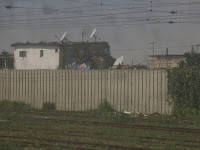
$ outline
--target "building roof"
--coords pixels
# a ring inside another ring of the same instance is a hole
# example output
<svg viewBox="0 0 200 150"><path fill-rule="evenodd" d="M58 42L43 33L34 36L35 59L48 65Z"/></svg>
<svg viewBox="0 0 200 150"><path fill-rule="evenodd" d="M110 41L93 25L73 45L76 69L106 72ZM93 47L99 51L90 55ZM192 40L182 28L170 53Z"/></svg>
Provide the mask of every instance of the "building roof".
<svg viewBox="0 0 200 150"><path fill-rule="evenodd" d="M152 57L163 58L184 58L186 56L182 55L151 55L148 57Z"/></svg>
<svg viewBox="0 0 200 150"><path fill-rule="evenodd" d="M98 44L109 44L106 42L70 42L66 43L52 42L46 42L32 43L28 42L24 43L18 42L19 43L12 44L11 47L22 46L65 46L72 45L77 44L75 45L80 45L85 44L83 45L87 44L91 44L91 45L93 44L97 45Z"/></svg>

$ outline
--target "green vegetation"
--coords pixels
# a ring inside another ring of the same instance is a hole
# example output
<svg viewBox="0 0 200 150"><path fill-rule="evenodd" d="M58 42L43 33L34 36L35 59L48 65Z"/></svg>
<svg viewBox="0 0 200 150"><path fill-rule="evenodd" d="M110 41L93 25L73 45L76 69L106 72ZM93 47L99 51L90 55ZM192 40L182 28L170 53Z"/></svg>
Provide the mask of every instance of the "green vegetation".
<svg viewBox="0 0 200 150"><path fill-rule="evenodd" d="M187 116L198 115L198 114L200 110L200 63L200 54L198 54L192 50L191 52L185 53L185 61L181 61L178 68L175 68L168 70L168 89L169 99L171 99L173 104L174 104L174 110L172 114L179 116L181 115L183 116Z"/></svg>
<svg viewBox="0 0 200 150"><path fill-rule="evenodd" d="M45 110L56 110L56 106L55 103L48 102L44 102L46 103L43 103L43 105L42 109Z"/></svg>
<svg viewBox="0 0 200 150"><path fill-rule="evenodd" d="M0 101L0 110L6 110L21 109L30 109L31 108L30 105L28 105L23 102L12 101L6 100L2 100L4 101Z"/></svg>
<svg viewBox="0 0 200 150"><path fill-rule="evenodd" d="M104 98L102 103L98 105L97 109L91 110L90 113L91 113L95 116L95 120L97 121L99 120L109 122L113 122L118 123L122 122L125 123L132 122L133 120L131 115L125 114L122 112L115 111L113 107L110 105L106 99L105 100Z"/></svg>
<svg viewBox="0 0 200 150"><path fill-rule="evenodd" d="M88 111L78 112L71 112L50 110L46 111L47 110L31 109L33 108L25 109L30 106L22 107L13 110L7 109L0 109L0 149L5 150L50 150L81 149L135 149L139 148L144 149L151 149L158 150L156 149L172 150L192 149L196 150L200 148L200 125L199 118L181 118L165 115L154 114L149 116L140 114L130 114L130 115L115 111L105 99L97 109ZM10 102L10 104L16 105L15 102Z"/></svg>
<svg viewBox="0 0 200 150"><path fill-rule="evenodd" d="M4 50L0 53L0 55L4 57L3 59L0 59L0 68L4 66L5 68L4 64L5 66L5 60L6 62L6 67L12 69L14 68L14 64L13 61L14 59L12 54Z"/></svg>

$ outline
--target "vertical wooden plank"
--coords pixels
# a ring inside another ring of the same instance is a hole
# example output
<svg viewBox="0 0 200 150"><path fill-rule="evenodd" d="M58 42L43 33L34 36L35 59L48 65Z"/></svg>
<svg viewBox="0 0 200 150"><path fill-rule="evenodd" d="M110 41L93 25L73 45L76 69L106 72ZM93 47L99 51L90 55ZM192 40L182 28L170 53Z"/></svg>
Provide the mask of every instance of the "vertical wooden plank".
<svg viewBox="0 0 200 150"><path fill-rule="evenodd" d="M111 83L111 79L110 75L111 77L110 70L107 70L107 74L106 72L107 76L106 74L107 78L106 81L107 79L106 84L107 87L106 92L106 98L110 105L112 106L111 99L111 86L110 81Z"/></svg>
<svg viewBox="0 0 200 150"><path fill-rule="evenodd" d="M68 101L68 107L67 111L70 111L71 105L70 101L71 103L70 96L70 88L71 90L70 86L71 88L70 83L70 71L68 68L67 73L67 82L68 80L67 89L68 93L67 97Z"/></svg>
<svg viewBox="0 0 200 150"><path fill-rule="evenodd" d="M99 104L99 70L95 70L95 86L96 88L95 93L96 97L95 100L96 98L95 103L95 107L96 109Z"/></svg>
<svg viewBox="0 0 200 150"><path fill-rule="evenodd" d="M127 73L128 74L127 85L127 107L129 112L131 112L131 83L132 85L131 80L131 70L129 69Z"/></svg>
<svg viewBox="0 0 200 150"><path fill-rule="evenodd" d="M131 71L130 78L131 76L130 81L131 79L130 83L131 81L130 88L130 103L131 109L130 107L130 111L132 114L134 109L133 108L133 71L131 68Z"/></svg>
<svg viewBox="0 0 200 150"><path fill-rule="evenodd" d="M20 101L21 95L21 70L19 70L18 73L18 101Z"/></svg>
<svg viewBox="0 0 200 150"><path fill-rule="evenodd" d="M32 107L33 105L33 74L31 69L30 71L30 103Z"/></svg>
<svg viewBox="0 0 200 150"><path fill-rule="evenodd" d="M119 70L116 70L116 92L115 90L116 94L116 103L115 104L117 111L120 111L120 106L119 99L121 99L121 92L119 90L119 86L120 82L118 81L121 81L120 78Z"/></svg>
<svg viewBox="0 0 200 150"><path fill-rule="evenodd" d="M160 70L162 69L158 70L158 107L157 105L158 109L158 113L162 114L162 70Z"/></svg>
<svg viewBox="0 0 200 150"><path fill-rule="evenodd" d="M38 79L38 70L35 70L35 102L36 106L34 107L39 108L39 104L38 95L38 82L39 84Z"/></svg>
<svg viewBox="0 0 200 150"><path fill-rule="evenodd" d="M42 106L45 101L45 89L46 91L45 86L45 70L42 70L42 90L43 88L42 93Z"/></svg>
<svg viewBox="0 0 200 150"><path fill-rule="evenodd" d="M90 76L90 82L91 80L90 88L91 86L90 91L91 89L90 96L90 100L91 106L90 104L90 109L93 109L93 102L94 104L93 95L93 73L91 69L90 72L91 73Z"/></svg>
<svg viewBox="0 0 200 150"><path fill-rule="evenodd" d="M8 78L7 69L5 69L5 79L4 77L5 81L5 99L8 100Z"/></svg>
<svg viewBox="0 0 200 150"><path fill-rule="evenodd" d="M27 103L26 98L26 70L23 70L23 79L24 83L23 88L23 100L26 104Z"/></svg>
<svg viewBox="0 0 200 150"><path fill-rule="evenodd" d="M154 94L155 95L154 100L155 104L154 102L155 113L158 113L158 89L159 91L158 86L159 82L158 84L159 80L158 82L158 69L156 69L154 73L155 73L154 76L155 89Z"/></svg>
<svg viewBox="0 0 200 150"><path fill-rule="evenodd" d="M117 88L116 83L117 79L116 74L116 70L113 70L113 74L112 85L112 90L113 88L112 93L112 98L113 104L113 108L116 109L116 96L115 98L116 86Z"/></svg>
<svg viewBox="0 0 200 150"><path fill-rule="evenodd" d="M33 92L32 90L33 94L33 107L36 108L37 108L36 103L36 70L33 70Z"/></svg>
<svg viewBox="0 0 200 150"><path fill-rule="evenodd" d="M145 88L146 92L145 101L145 114L149 114L149 109L148 111L149 105L148 107L149 95L149 89L148 91L149 83L149 70L146 70L145 77L145 84L146 84Z"/></svg>
<svg viewBox="0 0 200 150"><path fill-rule="evenodd" d="M61 110L62 106L62 70L58 69L58 101L57 105L58 103L58 108L56 109Z"/></svg>
<svg viewBox="0 0 200 150"><path fill-rule="evenodd" d="M66 70L64 70L64 108L65 112L67 108L68 107L67 104L67 91L66 84L67 86L67 82L66 78L67 80L66 74Z"/></svg>
<svg viewBox="0 0 200 150"><path fill-rule="evenodd" d="M0 100L3 100L3 70L0 69Z"/></svg>
<svg viewBox="0 0 200 150"><path fill-rule="evenodd" d="M143 86L144 82L144 72L142 68L141 73L142 71L141 80L141 94L142 92L141 97L142 101L141 99L142 102L141 103L141 113L145 114L144 113L144 84Z"/></svg>
<svg viewBox="0 0 200 150"><path fill-rule="evenodd" d="M155 77L154 79L155 75L155 70L153 68L153 77L152 75L153 79L153 94L152 92L153 96L153 106L152 110L153 108L152 113L153 113L157 112L155 110L155 89L156 91L155 86Z"/></svg>
<svg viewBox="0 0 200 150"><path fill-rule="evenodd" d="M168 102L167 101L167 95L168 83L167 72L166 70L166 74L165 87L165 93L166 97L165 95L166 108L166 113L168 114L172 113L170 111L170 107L173 107L171 106L170 106Z"/></svg>
<svg viewBox="0 0 200 150"><path fill-rule="evenodd" d="M27 89L28 87L27 91L27 95L28 103L30 104L31 103L30 98L30 83L31 79L29 73L30 71L28 69L27 74ZM13 86L14 86L14 85L13 84Z"/></svg>
<svg viewBox="0 0 200 150"><path fill-rule="evenodd" d="M96 101L97 97L97 83L96 85L97 79L96 72L98 71L94 70L93 73L93 89L94 87L93 94L93 101L94 99L93 104L93 108L96 108L96 103L97 99Z"/></svg>
<svg viewBox="0 0 200 150"><path fill-rule="evenodd" d="M149 100L150 104L149 107L150 105L150 113L151 115L154 111L153 108L154 102L153 98L154 98L153 94L154 96L154 88L153 90L154 86L154 80L153 82L154 74L154 70L150 70L150 89L149 87L150 91L150 102Z"/></svg>
<svg viewBox="0 0 200 150"><path fill-rule="evenodd" d="M81 70L80 75L80 96L81 94L80 98L81 110L85 110L85 109L87 105L88 99L86 99L85 94L86 88L87 88L88 91L88 88L86 87L86 83L85 74L86 74L85 70Z"/></svg>
<svg viewBox="0 0 200 150"><path fill-rule="evenodd" d="M136 113L137 112L136 107L136 95L137 97L136 90L136 84L137 86L136 79L136 70L134 70L134 98L133 96L134 100L134 104L133 102L134 106L134 113Z"/></svg>
<svg viewBox="0 0 200 150"><path fill-rule="evenodd" d="M140 71L138 70L136 70L136 110L137 114L140 110L139 108L140 102L140 84L139 86L140 82L139 84L140 78Z"/></svg>
<svg viewBox="0 0 200 150"><path fill-rule="evenodd" d="M10 95L10 98L9 98L11 102L13 99L13 69L11 70L12 69L9 70L10 74L10 87L9 91ZM0 75L0 88L1 86L1 73ZM1 94L0 95L0 101L1 99ZM1 89L0 91L1 92Z"/></svg>
<svg viewBox="0 0 200 150"><path fill-rule="evenodd" d="M90 78L91 74L90 72L92 71L88 70L86 72L87 83L88 85L88 89L84 89L87 90L88 95L87 100L87 104L84 110L89 110L91 107L91 103L92 105L91 100L91 95L90 97L91 93L91 90L89 89L93 88L91 86L91 76ZM85 101L85 100L84 99L84 101Z"/></svg>
<svg viewBox="0 0 200 150"><path fill-rule="evenodd" d="M100 90L101 100L100 98L101 104L102 106L103 98L103 78L102 69L100 69L100 79L101 83L100 86L101 86Z"/></svg>
<svg viewBox="0 0 200 150"><path fill-rule="evenodd" d="M71 109L71 96L70 98L71 94L71 85L70 87L72 79L70 79L70 70L67 70L68 78L67 77L68 81L68 87L67 85L68 91L68 111L72 110Z"/></svg>
<svg viewBox="0 0 200 150"><path fill-rule="evenodd" d="M62 92L61 95L62 95L61 98L62 103L61 104L61 110L64 110L65 106L65 101L64 103L65 99L65 94L64 90L65 92L64 83L65 79L64 81L65 77L64 79L64 71L62 68L61 73L61 84L62 82L61 91Z"/></svg>
<svg viewBox="0 0 200 150"><path fill-rule="evenodd" d="M164 106L164 96L163 98L164 94L163 91L164 81L164 77L163 79L164 75L163 77L164 70L161 70L161 94L160 92L161 96L161 114L165 114L163 104Z"/></svg>
<svg viewBox="0 0 200 150"><path fill-rule="evenodd" d="M4 99L7 100L7 84L8 86L7 81L7 70L5 68L4 73L4 88L5 94L4 95Z"/></svg>
<svg viewBox="0 0 200 150"><path fill-rule="evenodd" d="M73 97L72 95L73 99L73 111L76 111L77 110L76 105L77 104L76 101L76 93L77 95L76 88L76 78L77 80L76 70L73 70L73 78L74 76L73 83L73 88L72 86L73 90Z"/></svg>
<svg viewBox="0 0 200 150"><path fill-rule="evenodd" d="M5 100L5 95L4 97L5 90L4 85L5 85L4 81L5 83L5 79L4 70L2 70L2 100Z"/></svg>
<svg viewBox="0 0 200 150"><path fill-rule="evenodd" d="M52 102L51 95L51 87L52 89L51 84L51 80L52 82L51 77L51 70L48 70L48 101L51 102Z"/></svg>
<svg viewBox="0 0 200 150"><path fill-rule="evenodd" d="M39 91L38 93L39 97L39 101L38 105L39 103L39 108L42 108L42 83L41 70L39 70L39 74L38 77L39 83L38 87Z"/></svg>
<svg viewBox="0 0 200 150"><path fill-rule="evenodd" d="M122 92L123 90L123 94L122 98L123 97L122 102L122 106L121 109L122 107L121 111L122 113L125 109L125 105L126 97L126 75L125 77L126 73L124 69L124 72L122 69L122 74L123 84L122 88L123 86Z"/></svg>
<svg viewBox="0 0 200 150"><path fill-rule="evenodd" d="M71 78L70 76L71 82L71 86L70 90L71 90L70 94L71 104L71 111L75 110L72 108L74 107L73 104L73 73L71 69L71 73L70 71L71 75Z"/></svg>

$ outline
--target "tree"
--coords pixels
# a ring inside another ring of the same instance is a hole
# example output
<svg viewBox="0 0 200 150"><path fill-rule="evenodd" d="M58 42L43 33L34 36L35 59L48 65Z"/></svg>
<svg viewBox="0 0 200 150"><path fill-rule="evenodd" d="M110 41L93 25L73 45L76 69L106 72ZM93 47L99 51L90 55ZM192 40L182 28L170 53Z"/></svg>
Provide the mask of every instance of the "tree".
<svg viewBox="0 0 200 150"><path fill-rule="evenodd" d="M200 66L200 54L196 52L195 51L193 47L191 51L192 52L187 52L184 54L185 60L182 60L179 64L179 66L180 68L194 66Z"/></svg>
<svg viewBox="0 0 200 150"><path fill-rule="evenodd" d="M5 64L6 62L6 67L9 68L13 68L13 62L14 58L13 60L13 55L8 52L4 50L3 50L0 55L0 68L5 68Z"/></svg>
<svg viewBox="0 0 200 150"><path fill-rule="evenodd" d="M173 102L175 109L184 109L182 110L189 109L194 110L198 112L199 111L200 111L200 65L200 54L199 54L192 49L191 52L184 53L185 59L179 63L179 67L170 69L168 71L168 92L170 99Z"/></svg>

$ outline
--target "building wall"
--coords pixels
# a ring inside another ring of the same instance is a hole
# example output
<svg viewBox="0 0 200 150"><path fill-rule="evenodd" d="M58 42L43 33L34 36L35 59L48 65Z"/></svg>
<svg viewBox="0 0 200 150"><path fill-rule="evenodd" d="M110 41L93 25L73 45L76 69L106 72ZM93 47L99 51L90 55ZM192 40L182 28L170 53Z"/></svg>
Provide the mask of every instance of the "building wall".
<svg viewBox="0 0 200 150"><path fill-rule="evenodd" d="M105 99L110 103L115 110L122 111L128 111L134 113L152 114L157 112L161 114L169 114L172 110L173 106L169 104L167 93L167 70L103 70L70 70L64 69L66 70L0 70L0 100L22 101L36 108L42 108L43 102L48 102L55 103L58 110L75 111L83 111L97 108Z"/></svg>
<svg viewBox="0 0 200 150"><path fill-rule="evenodd" d="M59 48L56 46L22 46L19 46L15 47L14 55L15 63L15 69L23 70L26 69L56 69L59 65ZM25 51L27 52L27 56L25 57L19 57L19 52L21 51ZM43 57L40 57L40 50L43 50ZM55 49L58 49L58 52L55 52Z"/></svg>
<svg viewBox="0 0 200 150"><path fill-rule="evenodd" d="M184 60L184 58L172 58L174 57L170 58L150 57L149 62L149 68L152 69L162 69L169 68L178 67L180 61Z"/></svg>

